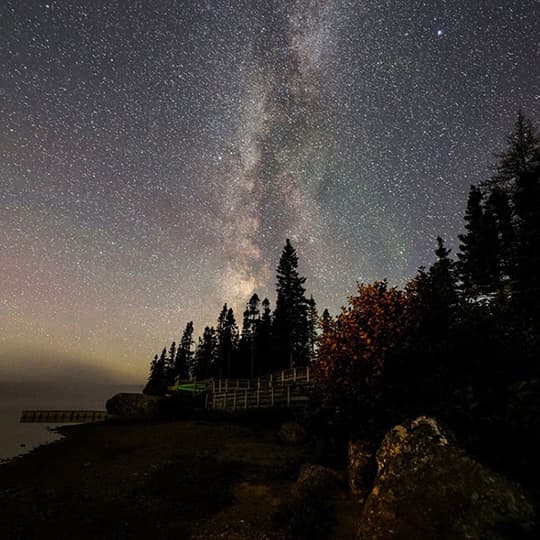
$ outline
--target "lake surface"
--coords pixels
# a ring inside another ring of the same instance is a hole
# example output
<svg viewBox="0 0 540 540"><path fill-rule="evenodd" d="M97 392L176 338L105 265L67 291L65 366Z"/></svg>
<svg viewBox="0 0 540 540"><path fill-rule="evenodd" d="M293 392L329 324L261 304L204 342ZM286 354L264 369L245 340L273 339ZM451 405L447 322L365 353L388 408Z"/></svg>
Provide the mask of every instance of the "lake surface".
<svg viewBox="0 0 540 540"><path fill-rule="evenodd" d="M142 391L142 386L105 384L95 384L85 385L78 383L73 385L68 383L58 384L42 382L0 382L0 461L8 459L27 452L39 445L61 438L59 434L49 430L60 424L47 424L19 423L21 411L25 409L80 409L105 410L105 401L118 392L138 392Z"/></svg>

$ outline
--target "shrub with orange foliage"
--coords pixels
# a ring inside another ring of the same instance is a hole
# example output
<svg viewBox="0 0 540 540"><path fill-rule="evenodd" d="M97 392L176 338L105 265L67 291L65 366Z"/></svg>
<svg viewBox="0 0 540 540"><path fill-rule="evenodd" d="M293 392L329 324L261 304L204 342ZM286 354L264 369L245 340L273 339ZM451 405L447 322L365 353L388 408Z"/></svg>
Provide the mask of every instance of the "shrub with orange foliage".
<svg viewBox="0 0 540 540"><path fill-rule="evenodd" d="M373 421L376 408L380 411L382 387L382 379L387 358L400 344L406 331L407 323L406 310L407 302L405 293L393 287L389 288L386 280L367 285L358 284L358 294L349 298L349 303L335 319L326 319L322 326L322 334L319 339L318 357L315 368L316 396L324 408L345 419L353 419L364 423Z"/></svg>

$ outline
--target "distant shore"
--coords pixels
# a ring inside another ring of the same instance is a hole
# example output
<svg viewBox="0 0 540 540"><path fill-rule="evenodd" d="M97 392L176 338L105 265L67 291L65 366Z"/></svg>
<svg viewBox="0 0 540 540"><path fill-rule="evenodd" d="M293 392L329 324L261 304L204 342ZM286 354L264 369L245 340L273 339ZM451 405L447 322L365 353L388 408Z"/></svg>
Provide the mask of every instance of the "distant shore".
<svg viewBox="0 0 540 540"><path fill-rule="evenodd" d="M0 504L5 517L0 522L0 537L4 539L59 538L213 538L225 534L224 538L287 538L271 527L272 513L295 479L301 464L316 458L313 445L287 446L277 440L275 426L258 427L188 420L175 422L108 422L58 428L65 438L40 447L1 466L0 485ZM246 532L226 535L230 527Z"/></svg>

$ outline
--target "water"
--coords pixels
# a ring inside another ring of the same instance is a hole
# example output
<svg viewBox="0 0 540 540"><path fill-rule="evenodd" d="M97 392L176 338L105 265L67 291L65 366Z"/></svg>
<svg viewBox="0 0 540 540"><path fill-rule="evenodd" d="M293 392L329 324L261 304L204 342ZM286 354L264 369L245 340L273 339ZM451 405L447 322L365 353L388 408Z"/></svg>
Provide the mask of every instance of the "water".
<svg viewBox="0 0 540 540"><path fill-rule="evenodd" d="M61 437L58 433L52 432L50 428L56 427L60 424L45 424L19 423L22 409L64 409L75 410L79 409L104 410L106 400L118 392L140 392L143 386L102 384L59 384L40 382L0 382L0 461L8 459L27 452L42 444L54 441Z"/></svg>

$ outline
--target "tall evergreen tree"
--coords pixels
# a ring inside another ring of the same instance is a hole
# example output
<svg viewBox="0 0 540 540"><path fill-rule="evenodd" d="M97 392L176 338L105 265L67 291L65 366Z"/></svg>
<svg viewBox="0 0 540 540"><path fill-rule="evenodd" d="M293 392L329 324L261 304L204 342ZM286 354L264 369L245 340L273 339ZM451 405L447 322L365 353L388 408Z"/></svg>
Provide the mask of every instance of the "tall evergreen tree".
<svg viewBox="0 0 540 540"><path fill-rule="evenodd" d="M459 235L460 245L460 251L458 255L458 267L462 283L463 293L468 297L476 297L480 294L485 294L497 289L499 272L497 259L498 253L498 241L495 221L492 213L483 209L483 195L480 189L473 185L470 190L465 217L465 225L466 233Z"/></svg>
<svg viewBox="0 0 540 540"><path fill-rule="evenodd" d="M156 355L151 363L150 374L148 381L143 391L143 393L151 395L164 395L167 391L169 384L167 366L167 351L164 347L159 359L157 355Z"/></svg>
<svg viewBox="0 0 540 540"><path fill-rule="evenodd" d="M497 165L496 172L492 180L495 183L506 185L511 184L517 184L526 180L532 176L538 175L538 170L540 166L540 140L531 121L525 117L520 110L512 131L507 139L507 149L497 156L499 160ZM519 185L514 186L519 189Z"/></svg>
<svg viewBox="0 0 540 540"><path fill-rule="evenodd" d="M264 298L261 305L262 309L262 313L256 338L257 346L256 345L257 355L257 375L264 375L272 371L273 350L272 327L273 321L271 308L268 298Z"/></svg>
<svg viewBox="0 0 540 540"><path fill-rule="evenodd" d="M214 374L214 370L217 363L217 350L218 346L216 333L214 328L206 326L202 337L199 337L198 344L195 354L192 371L193 375L197 380L201 380L209 378Z"/></svg>
<svg viewBox="0 0 540 540"><path fill-rule="evenodd" d="M498 252L497 254L500 276L500 282L501 288L515 277L515 249L516 237L512 209L510 203L508 192L499 186L492 186L489 191L488 198L486 204L486 212L491 214L494 221L497 239Z"/></svg>
<svg viewBox="0 0 540 540"><path fill-rule="evenodd" d="M233 309L224 304L222 309L218 318L217 333L219 356L219 362L217 368L217 378L232 377L233 372L238 366L234 365L237 354L239 335L238 328L235 319Z"/></svg>
<svg viewBox="0 0 540 540"><path fill-rule="evenodd" d="M310 357L309 358L310 361L314 359L317 339L317 335L318 319L319 319L315 301L311 295L308 304L307 320L308 326L308 344Z"/></svg>
<svg viewBox="0 0 540 540"><path fill-rule="evenodd" d="M295 250L287 238L277 269L277 298L273 331L278 356L276 368L306 365L309 358L309 338L307 310L307 301L305 297L305 277L300 277L298 273L298 258Z"/></svg>
<svg viewBox="0 0 540 540"><path fill-rule="evenodd" d="M194 353L193 353L192 348L194 343L193 338L193 321L189 321L186 325L180 342L178 348L175 359L175 375L177 379L184 380L188 379L192 366Z"/></svg>
<svg viewBox="0 0 540 540"><path fill-rule="evenodd" d="M521 319L530 321L540 326L540 289L537 276L540 275L540 252L537 248L540 244L540 138L531 122L520 112L507 141L507 147L499 156L495 174L487 184L493 191L494 187L509 195L511 201L509 205L514 215L513 220L504 219L507 227L509 221L513 221L513 248L510 253L514 258L509 270L512 286L512 299L515 309L520 312ZM502 208L501 215L508 211Z"/></svg>
<svg viewBox="0 0 540 540"><path fill-rule="evenodd" d="M261 319L260 316L260 300L256 292L250 299L244 312L243 326L242 330L241 347L242 356L246 361L245 375L251 378L255 377L258 352L257 348L258 334Z"/></svg>
<svg viewBox="0 0 540 540"><path fill-rule="evenodd" d="M175 369L176 347L176 343L177 342L173 341L170 346L168 355L167 360L167 368L166 366L167 373L167 377L169 385L173 385L176 379L175 374Z"/></svg>

